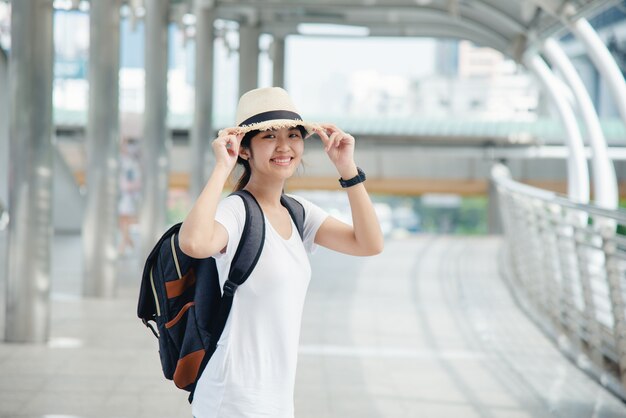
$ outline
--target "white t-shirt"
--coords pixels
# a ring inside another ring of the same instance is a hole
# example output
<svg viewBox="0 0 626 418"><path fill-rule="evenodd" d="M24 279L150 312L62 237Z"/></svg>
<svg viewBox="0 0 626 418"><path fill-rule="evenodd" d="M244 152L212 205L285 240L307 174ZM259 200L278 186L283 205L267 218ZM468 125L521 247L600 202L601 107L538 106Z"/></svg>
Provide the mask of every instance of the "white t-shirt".
<svg viewBox="0 0 626 418"><path fill-rule="evenodd" d="M305 212L304 238L302 241L292 220L291 238L284 240L265 217L266 234L263 251L254 270L246 281L237 289L226 325L215 352L197 383L192 406L193 415L197 418L292 418L294 414L293 398L301 320L305 296L311 276L311 269L307 254L315 249L314 240L317 230L328 215L325 211L305 199L293 196L303 205ZM242 199L237 196L230 196L220 202L216 215L216 221L223 225L228 232L229 238L226 252L215 257L220 280L221 288L227 278L231 261L239 243L245 219L245 211Z"/></svg>

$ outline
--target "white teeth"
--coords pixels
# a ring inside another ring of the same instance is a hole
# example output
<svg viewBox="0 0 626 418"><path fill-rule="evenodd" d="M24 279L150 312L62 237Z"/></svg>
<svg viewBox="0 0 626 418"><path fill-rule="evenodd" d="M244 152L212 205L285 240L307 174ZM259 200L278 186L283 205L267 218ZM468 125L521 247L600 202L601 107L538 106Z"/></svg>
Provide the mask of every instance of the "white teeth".
<svg viewBox="0 0 626 418"><path fill-rule="evenodd" d="M280 164L289 163L291 159L289 158L285 158L287 159L273 159L275 162Z"/></svg>

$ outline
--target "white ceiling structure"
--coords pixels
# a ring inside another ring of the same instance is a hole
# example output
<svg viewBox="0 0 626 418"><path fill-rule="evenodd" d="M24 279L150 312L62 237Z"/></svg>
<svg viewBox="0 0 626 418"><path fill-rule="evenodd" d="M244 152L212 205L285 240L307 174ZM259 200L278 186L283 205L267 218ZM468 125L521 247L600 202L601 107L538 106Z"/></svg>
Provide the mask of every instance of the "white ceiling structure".
<svg viewBox="0 0 626 418"><path fill-rule="evenodd" d="M342 0L338 1L288 0L228 0L214 1L198 0L197 6L214 7L217 17L249 24L258 24L262 32L278 35L296 34L299 23L319 23L362 26L369 28L369 36L420 36L467 39L479 45L491 47L519 61L526 50L531 49L540 41L551 36L567 33L567 22L593 15L620 2L616 0L400 0Z"/></svg>
<svg viewBox="0 0 626 418"><path fill-rule="evenodd" d="M622 73L608 50L587 19L623 2L620 0L316 0L171 0L172 20L184 24L184 17L191 13L202 14L199 27L205 33L206 26L215 18L239 22L240 36L243 30L248 49L257 33L267 33L280 38L292 34L301 34L299 24L331 24L366 28L369 36L456 38L472 41L475 45L493 48L528 68L537 78L556 111L564 129L563 140L567 153L568 196L578 202L589 202L590 185L584 140L587 139L591 149L591 163L597 202L605 207L617 208L617 187L615 171L598 116L588 93L570 60L562 50L556 40L571 32L583 43L590 59L608 86L621 118L626 124L626 85ZM244 91L252 86L257 74L254 63L240 61L240 88ZM211 91L207 83L196 90L209 97ZM127 0L130 7L143 5L145 0ZM570 102L564 93L568 85L576 102ZM586 139L577 122L580 115L584 121ZM202 109L197 107L195 120L202 120ZM558 78L551 67L555 68L566 80ZM199 150L194 150L195 155L203 155ZM244 57L252 56L247 49Z"/></svg>
<svg viewBox="0 0 626 418"><path fill-rule="evenodd" d="M568 59L554 40L571 31L586 45L586 50L605 81L609 83L622 119L626 123L626 86L622 75L610 54L586 19L622 2L618 0L342 0L338 1L286 0L196 0L195 7L213 8L215 18L234 20L245 26L257 27L262 32L281 37L298 32L298 25L302 23L317 23L358 26L367 28L370 36L416 36L463 39L497 50L523 64L536 75L556 108L565 129L564 141L568 149L568 195L580 203L589 201L589 177L583 140L572 105L563 97L561 84L540 54L547 54L550 63L566 74L572 74L568 80L588 129L592 150L592 166L599 203L606 207L616 208L618 195L614 167L607 154L607 145L601 130L597 114L584 87Z"/></svg>

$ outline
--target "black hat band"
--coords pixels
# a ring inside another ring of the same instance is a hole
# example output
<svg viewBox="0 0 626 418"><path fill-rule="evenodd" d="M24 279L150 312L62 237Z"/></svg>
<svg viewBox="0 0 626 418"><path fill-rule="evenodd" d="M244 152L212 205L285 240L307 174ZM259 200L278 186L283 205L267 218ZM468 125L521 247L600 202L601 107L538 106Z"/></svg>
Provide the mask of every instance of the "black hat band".
<svg viewBox="0 0 626 418"><path fill-rule="evenodd" d="M284 110L277 110L273 111L269 111L257 114L245 120L239 124L239 126L250 125L272 120L282 119L303 121L302 120L301 116L295 112L288 111Z"/></svg>

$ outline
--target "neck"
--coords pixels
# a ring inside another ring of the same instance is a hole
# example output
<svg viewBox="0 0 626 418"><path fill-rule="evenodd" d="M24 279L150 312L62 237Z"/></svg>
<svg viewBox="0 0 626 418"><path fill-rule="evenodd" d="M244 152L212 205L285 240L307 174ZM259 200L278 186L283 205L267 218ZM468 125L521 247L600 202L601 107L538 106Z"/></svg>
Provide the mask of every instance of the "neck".
<svg viewBox="0 0 626 418"><path fill-rule="evenodd" d="M252 193L260 204L271 205L280 205L280 200L284 187L284 180L269 181L265 179L261 181L252 176L244 189Z"/></svg>

